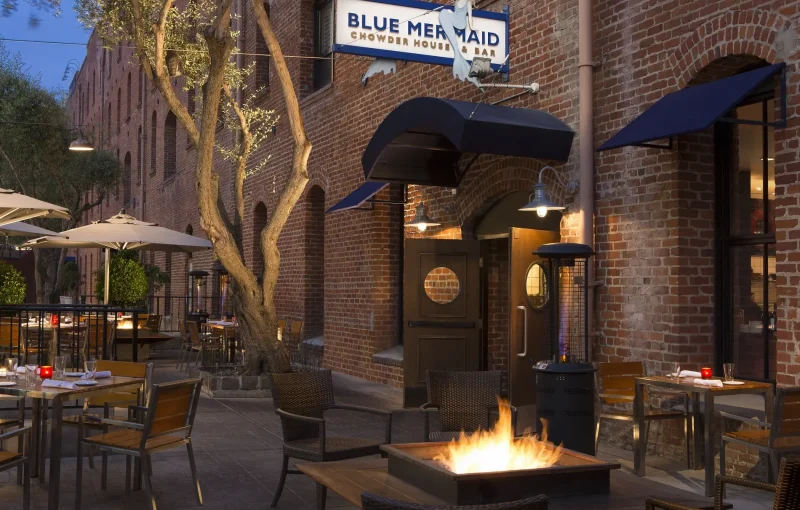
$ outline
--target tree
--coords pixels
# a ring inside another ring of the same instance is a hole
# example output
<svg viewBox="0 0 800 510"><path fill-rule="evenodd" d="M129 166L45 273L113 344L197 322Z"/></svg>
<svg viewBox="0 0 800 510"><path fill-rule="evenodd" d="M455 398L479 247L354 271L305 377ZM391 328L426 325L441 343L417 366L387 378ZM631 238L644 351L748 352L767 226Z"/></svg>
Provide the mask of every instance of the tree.
<svg viewBox="0 0 800 510"><path fill-rule="evenodd" d="M267 361L274 372L291 371L291 366L285 349L277 337L277 319L274 300L280 261L277 239L308 181L307 164L311 146L306 134L296 92L280 45L260 0L251 0L252 9L273 61L273 67L279 79L293 141L293 162L272 215L260 235L261 252L265 267L261 282L245 264L241 233L245 208L243 189L248 172L258 171L261 166L248 170L249 158L258 145L266 139L277 119L274 113L255 106L255 93L244 90L244 81L253 68L238 69L235 64L235 35L231 29L231 0L192 0L178 7L173 0L77 0L76 5L79 18L111 44L124 42L131 45L147 78L152 81L186 133L197 153L195 173L197 196L202 225L212 243L215 254L230 275L233 284L235 309L240 322L240 332L246 346L248 371L261 371L262 361ZM213 165L215 152L232 161L235 168L235 197L234 218L229 218L220 204L218 176ZM196 109L197 119L193 117L179 98L173 77L184 75L183 86L189 89L202 88L202 107ZM223 111L223 120L236 131L236 139L231 147L217 146L216 135L220 106Z"/></svg>
<svg viewBox="0 0 800 510"><path fill-rule="evenodd" d="M83 153L70 152L68 148L70 141L69 119L61 96L44 88L38 78L30 75L18 54L10 54L0 43L0 120L0 183L0 187L17 190L27 195L68 207L72 221L50 220L32 220L34 224L57 231L72 228L79 224L84 212L100 204L122 176L121 166L114 155L106 151ZM54 302L62 291L63 271L66 250L41 250L35 250L37 302Z"/></svg>
<svg viewBox="0 0 800 510"><path fill-rule="evenodd" d="M149 285L144 265L139 262L135 254L131 257L124 252L115 254L111 258L109 280L110 285L109 300L111 304L123 307L135 307L144 305L147 297ZM95 274L95 292L98 297L104 295L104 287L105 279L104 268L99 268Z"/></svg>
<svg viewBox="0 0 800 510"><path fill-rule="evenodd" d="M24 302L26 293L27 286L23 274L8 263L0 261L0 305L7 305L20 304Z"/></svg>
<svg viewBox="0 0 800 510"><path fill-rule="evenodd" d="M17 11L21 3L27 4L35 10L30 13L28 22L30 27L34 28L39 25L40 21L35 11L48 12L53 12L55 16L59 16L61 0L0 0L0 15L7 18Z"/></svg>

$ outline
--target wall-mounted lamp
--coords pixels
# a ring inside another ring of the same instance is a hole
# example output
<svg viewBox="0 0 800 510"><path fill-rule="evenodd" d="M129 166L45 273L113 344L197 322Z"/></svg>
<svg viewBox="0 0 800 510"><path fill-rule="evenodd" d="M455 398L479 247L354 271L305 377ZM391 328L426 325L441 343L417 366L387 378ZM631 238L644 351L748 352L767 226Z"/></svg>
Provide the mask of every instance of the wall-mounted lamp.
<svg viewBox="0 0 800 510"><path fill-rule="evenodd" d="M545 170L549 169L553 171L561 185L566 187L568 193L573 194L578 190L579 186L578 180L568 181L563 177L551 166L545 166L540 170L538 182L534 187L534 191L529 198L530 202L518 211L530 212L535 211L540 218L544 218L550 210L562 211L567 208L553 202L550 198L545 185L542 180L542 176Z"/></svg>
<svg viewBox="0 0 800 510"><path fill-rule="evenodd" d="M425 232L428 227L434 227L442 225L434 221L427 216L425 204L421 202L416 208L415 217L409 222L405 224L406 227L411 228L416 227L419 232Z"/></svg>
<svg viewBox="0 0 800 510"><path fill-rule="evenodd" d="M77 152L90 152L95 150L91 143L82 136L80 136L70 143L69 150Z"/></svg>

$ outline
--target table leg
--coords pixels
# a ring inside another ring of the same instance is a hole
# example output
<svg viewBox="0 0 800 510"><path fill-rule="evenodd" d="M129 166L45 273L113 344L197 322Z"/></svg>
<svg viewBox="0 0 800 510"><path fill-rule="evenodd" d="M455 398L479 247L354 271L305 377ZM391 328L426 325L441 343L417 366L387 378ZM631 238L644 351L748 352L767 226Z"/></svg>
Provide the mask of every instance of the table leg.
<svg viewBox="0 0 800 510"><path fill-rule="evenodd" d="M45 474L46 470L46 457L48 449L47 446L47 434L48 412L48 402L46 399L42 399L41 417L40 421L41 425L41 435L39 453L39 461L40 469L39 480L42 485L46 482L46 478Z"/></svg>
<svg viewBox="0 0 800 510"><path fill-rule="evenodd" d="M633 405L634 409L633 434L634 438L634 471L637 476L645 476L646 445L643 437L644 425L644 385L636 381L635 388L635 396Z"/></svg>
<svg viewBox="0 0 800 510"><path fill-rule="evenodd" d="M774 399L774 390L771 385L764 394L765 404L765 422L770 423L772 418Z"/></svg>
<svg viewBox="0 0 800 510"><path fill-rule="evenodd" d="M32 413L31 420L31 442L30 463L31 477L38 477L39 473L39 459L40 441L41 399L33 398L31 400Z"/></svg>
<svg viewBox="0 0 800 510"><path fill-rule="evenodd" d="M702 443L701 431L698 426L700 415L700 395L696 392L692 392L692 416L691 421L693 448L693 469L701 469L703 465L700 453L700 447L698 446Z"/></svg>
<svg viewBox="0 0 800 510"><path fill-rule="evenodd" d="M52 428L51 451L50 464L49 487L48 510L58 510L59 506L60 477L61 457L63 403L60 398L55 398L52 404Z"/></svg>
<svg viewBox="0 0 800 510"><path fill-rule="evenodd" d="M715 473L714 450L713 432L712 434L714 414L714 398L711 391L705 393L704 412L704 442L705 482L705 493L706 497L712 497L714 494L714 481Z"/></svg>

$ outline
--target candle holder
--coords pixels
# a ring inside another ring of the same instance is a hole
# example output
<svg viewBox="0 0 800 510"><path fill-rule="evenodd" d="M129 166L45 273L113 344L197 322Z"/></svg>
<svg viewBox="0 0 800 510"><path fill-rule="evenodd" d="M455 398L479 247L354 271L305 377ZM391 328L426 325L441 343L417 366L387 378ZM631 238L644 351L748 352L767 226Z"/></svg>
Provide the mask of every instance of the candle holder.
<svg viewBox="0 0 800 510"><path fill-rule="evenodd" d="M705 380L708 380L712 378L712 368L708 367L702 367L700 371L701 373L701 378Z"/></svg>
<svg viewBox="0 0 800 510"><path fill-rule="evenodd" d="M41 379L48 379L52 378L53 374L53 367L51 366L41 366L39 372Z"/></svg>
<svg viewBox="0 0 800 510"><path fill-rule="evenodd" d="M50 323L52 327L58 326L59 322L59 318L58 314L52 314L50 318Z"/></svg>

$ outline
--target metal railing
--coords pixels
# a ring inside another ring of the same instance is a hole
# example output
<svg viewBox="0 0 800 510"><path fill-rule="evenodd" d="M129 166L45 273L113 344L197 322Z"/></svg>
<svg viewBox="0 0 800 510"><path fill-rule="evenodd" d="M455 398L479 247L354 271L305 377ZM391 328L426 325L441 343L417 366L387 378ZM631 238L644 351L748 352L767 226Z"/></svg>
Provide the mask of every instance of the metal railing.
<svg viewBox="0 0 800 510"><path fill-rule="evenodd" d="M185 319L198 308L196 304L198 299L187 296L174 296L152 295L147 298L145 307L142 309L148 314L161 316L160 331L179 332L179 321ZM210 296L200 298L200 309L211 317L230 316L230 313L221 314L214 298ZM81 296L81 303L99 305L102 299L92 295Z"/></svg>

